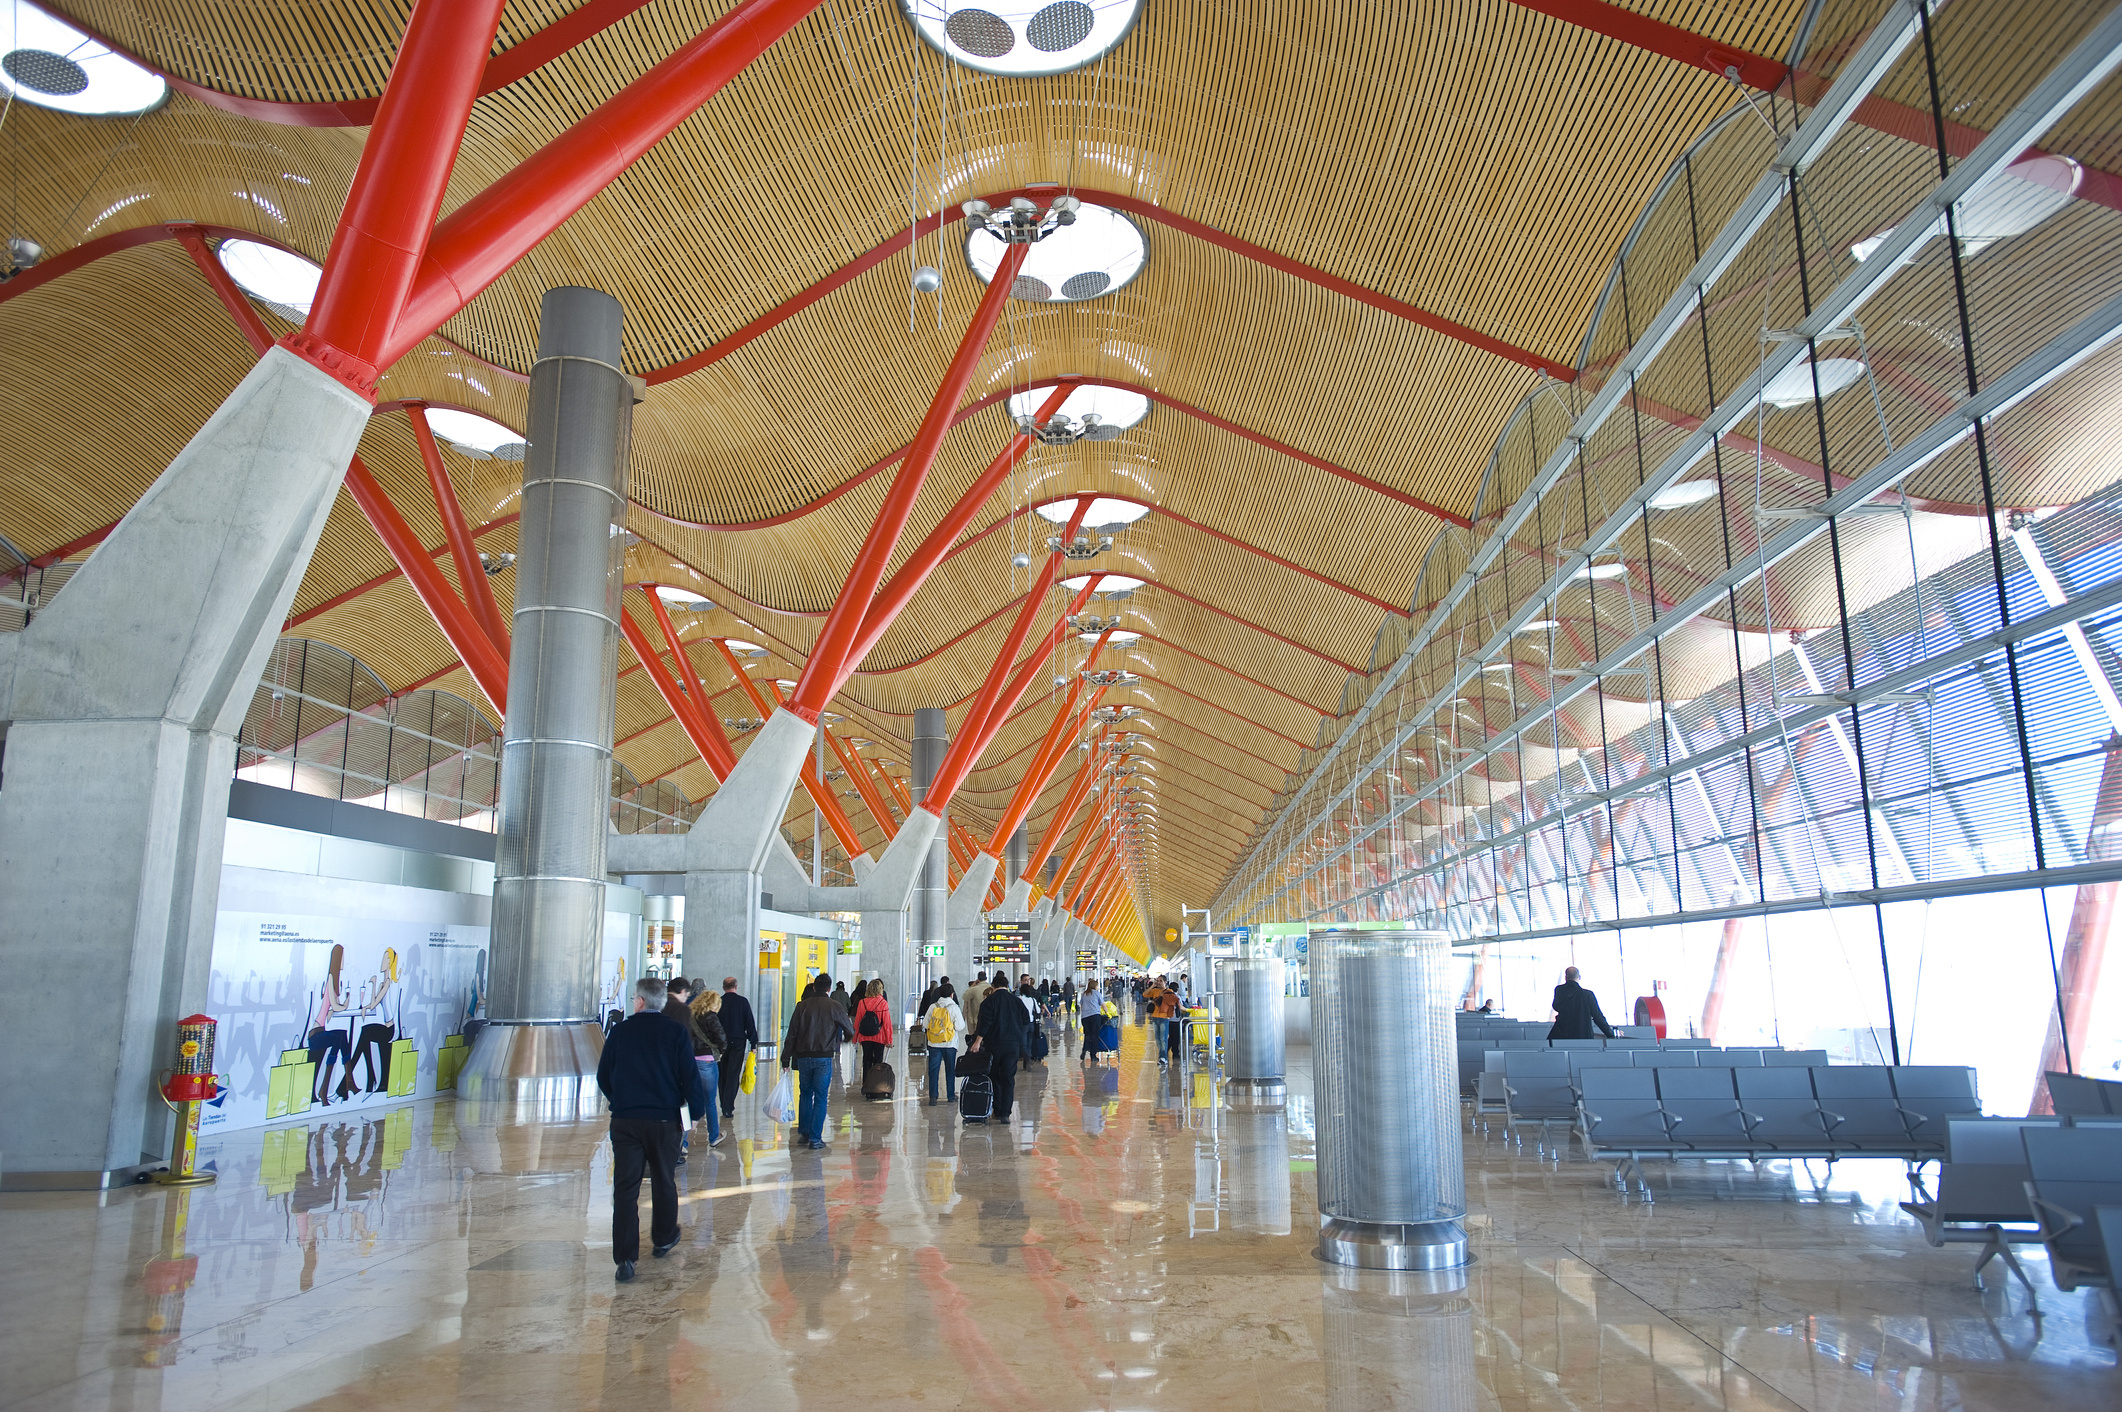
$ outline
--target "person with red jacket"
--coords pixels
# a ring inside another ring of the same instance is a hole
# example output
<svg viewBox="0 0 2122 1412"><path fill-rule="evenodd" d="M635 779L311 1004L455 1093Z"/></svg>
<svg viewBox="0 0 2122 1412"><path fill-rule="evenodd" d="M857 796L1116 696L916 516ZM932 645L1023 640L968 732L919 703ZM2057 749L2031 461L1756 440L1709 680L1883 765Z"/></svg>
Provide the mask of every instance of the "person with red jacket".
<svg viewBox="0 0 2122 1412"><path fill-rule="evenodd" d="M872 979L867 985L851 1016L856 1039L860 1043L863 1055L863 1072L883 1061L886 1051L893 1041L893 1027L889 1004L884 994L884 985L882 979Z"/></svg>

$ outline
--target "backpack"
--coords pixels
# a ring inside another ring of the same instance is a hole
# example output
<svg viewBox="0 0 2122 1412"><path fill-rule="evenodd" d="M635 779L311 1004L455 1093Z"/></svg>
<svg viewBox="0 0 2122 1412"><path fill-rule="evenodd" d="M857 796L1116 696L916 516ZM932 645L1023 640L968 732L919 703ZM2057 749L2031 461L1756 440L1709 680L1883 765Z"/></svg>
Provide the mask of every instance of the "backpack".
<svg viewBox="0 0 2122 1412"><path fill-rule="evenodd" d="M882 1024L877 1010L871 1009L865 1011L858 1027L858 1032L861 1036L868 1037L879 1035L882 1031Z"/></svg>
<svg viewBox="0 0 2122 1412"><path fill-rule="evenodd" d="M955 1040L955 1025L950 1012L944 1009L941 1004L936 1004L929 1009L926 1030L926 1037L930 1043L948 1045Z"/></svg>

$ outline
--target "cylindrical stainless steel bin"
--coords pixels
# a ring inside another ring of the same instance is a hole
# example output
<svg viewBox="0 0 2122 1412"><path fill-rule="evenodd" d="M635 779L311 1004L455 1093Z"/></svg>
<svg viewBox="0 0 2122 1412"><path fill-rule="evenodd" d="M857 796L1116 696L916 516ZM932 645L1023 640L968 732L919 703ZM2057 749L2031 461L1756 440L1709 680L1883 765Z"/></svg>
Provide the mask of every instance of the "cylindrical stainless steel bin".
<svg viewBox="0 0 2122 1412"><path fill-rule="evenodd" d="M1450 1268L1466 1263L1464 1175L1457 1100L1449 937L1442 932L1328 930L1310 937L1321 1257L1338 1264L1397 1270Z"/></svg>
<svg viewBox="0 0 2122 1412"><path fill-rule="evenodd" d="M1284 1096L1286 1071L1282 995L1284 985L1282 961L1274 957L1242 961L1227 967L1224 973L1230 993L1230 1028L1225 1054L1225 1068L1232 1101L1278 1101Z"/></svg>

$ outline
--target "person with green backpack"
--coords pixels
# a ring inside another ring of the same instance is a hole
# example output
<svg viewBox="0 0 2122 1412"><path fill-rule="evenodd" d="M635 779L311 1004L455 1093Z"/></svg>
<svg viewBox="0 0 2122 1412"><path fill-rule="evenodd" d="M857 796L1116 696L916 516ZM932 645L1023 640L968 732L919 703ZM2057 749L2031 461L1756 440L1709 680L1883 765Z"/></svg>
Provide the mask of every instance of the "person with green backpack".
<svg viewBox="0 0 2122 1412"><path fill-rule="evenodd" d="M946 978L938 984L934 997L916 1021L924 1030L927 1042L927 1105L934 1106L937 1101L938 1071L942 1070L946 1080L945 1100L956 1104L956 1061L962 1045L966 1022L950 981Z"/></svg>

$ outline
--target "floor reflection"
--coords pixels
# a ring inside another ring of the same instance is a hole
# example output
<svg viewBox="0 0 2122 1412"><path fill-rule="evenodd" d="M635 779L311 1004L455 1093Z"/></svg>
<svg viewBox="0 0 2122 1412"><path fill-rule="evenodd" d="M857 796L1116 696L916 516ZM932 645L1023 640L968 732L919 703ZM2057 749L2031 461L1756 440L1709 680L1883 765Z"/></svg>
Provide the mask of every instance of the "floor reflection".
<svg viewBox="0 0 2122 1412"><path fill-rule="evenodd" d="M1233 1110L1192 1070L1163 1068L1130 1023L1116 1064L1083 1064L1076 1034L1057 1035L1049 1062L1019 1078L1016 1122L965 1127L953 1107L834 1093L827 1151L798 1150L745 1099L724 1145L697 1138L681 1174L681 1246L622 1287L610 1280L610 1150L602 1122L443 1100L221 1136L207 1152L221 1178L208 1189L0 1197L0 1408L280 1408L347 1399L400 1408L743 1407L749 1412L853 1405L1039 1408L1824 1408L2114 1408L2122 1398L2113 1352L2087 1335L2095 1298L2040 1291L2049 1315L2036 1327L2015 1287L1969 1288L1969 1252L1929 1249L1898 1211L1898 1165L1685 1164L1654 1174L1655 1204L1624 1197L1593 1164L1549 1162L1473 1134L1466 1150L1475 1264L1444 1288L1331 1269L1312 1257L1314 1119L1304 1050L1293 1051L1284 1106Z"/></svg>

